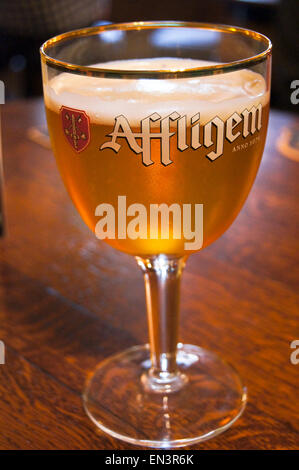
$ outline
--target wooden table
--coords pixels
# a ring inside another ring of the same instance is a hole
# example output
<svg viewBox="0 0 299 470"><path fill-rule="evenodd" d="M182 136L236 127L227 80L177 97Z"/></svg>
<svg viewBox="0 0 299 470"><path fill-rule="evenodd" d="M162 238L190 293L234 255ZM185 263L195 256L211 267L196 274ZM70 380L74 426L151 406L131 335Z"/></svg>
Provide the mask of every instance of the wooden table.
<svg viewBox="0 0 299 470"><path fill-rule="evenodd" d="M28 139L26 129L44 120L42 101L11 102L3 107L3 138L6 185L7 235L0 242L0 338L6 345L6 364L0 366L0 449L130 449L134 447L113 439L96 429L84 413L81 401L81 394L86 376L104 358L125 348L145 342L147 337L143 279L134 259L114 250L104 243L99 243L84 225L70 201L62 184L51 152ZM214 350L234 364L248 385L249 402L244 414L231 429L218 437L192 449L296 449L299 445L299 366L290 363L290 341L299 338L298 290L299 268L298 257L299 163L282 156L276 149L276 142L283 126L288 126L296 119L290 115L272 112L267 146L255 185L240 215L224 236L207 249L190 258L183 278L182 295L181 340Z"/></svg>

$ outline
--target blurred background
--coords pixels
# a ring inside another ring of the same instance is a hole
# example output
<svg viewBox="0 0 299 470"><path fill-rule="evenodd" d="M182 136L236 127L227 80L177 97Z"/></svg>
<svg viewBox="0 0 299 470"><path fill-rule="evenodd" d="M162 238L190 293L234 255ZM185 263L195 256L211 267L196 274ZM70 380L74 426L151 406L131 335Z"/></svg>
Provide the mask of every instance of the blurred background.
<svg viewBox="0 0 299 470"><path fill-rule="evenodd" d="M299 16L299 0L211 0L207 1L193 0L84 0L0 0L0 79L5 83L6 93L6 101L27 97L40 96L42 91L40 70L39 47L43 41L56 34L77 28L94 25L102 21L119 22L141 20L180 20L231 24L256 30L270 37L273 43L273 62L272 107L287 110L296 111L296 107L290 101L290 86L292 81L299 78L298 64L299 50L298 32Z"/></svg>
<svg viewBox="0 0 299 470"><path fill-rule="evenodd" d="M103 358L147 339L143 281L134 259L98 241L83 223L67 195L58 174L47 134L42 94L39 48L44 41L59 33L104 22L116 22L156 20L178 20L231 24L256 30L270 37L273 43L272 106L266 148L254 189L233 226L214 244L191 258L182 285L182 338L186 343L203 345L235 364L250 390L248 409L234 430L197 447L203 449L299 449L298 366L290 361L290 345L298 339L299 218L299 118L295 114L299 108L299 92L295 103L291 103L292 81L299 90L298 56L299 0L0 0L0 108L4 155L5 199L3 204L2 185L1 131L0 136L0 338L5 344L5 365L0 365L0 449L129 449L126 445L117 443L96 432L85 416L81 401L81 393L86 377ZM6 105L1 104L1 80L5 83Z"/></svg>

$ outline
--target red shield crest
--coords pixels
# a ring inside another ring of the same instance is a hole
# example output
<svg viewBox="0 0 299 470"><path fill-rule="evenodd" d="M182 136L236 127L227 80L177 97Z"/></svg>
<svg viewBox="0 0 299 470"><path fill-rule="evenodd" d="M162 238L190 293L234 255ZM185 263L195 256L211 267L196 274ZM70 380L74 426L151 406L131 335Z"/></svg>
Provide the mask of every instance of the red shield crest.
<svg viewBox="0 0 299 470"><path fill-rule="evenodd" d="M69 143L72 147L78 153L82 151L88 146L90 139L90 123L88 115L83 111L62 106L60 110L64 135Z"/></svg>

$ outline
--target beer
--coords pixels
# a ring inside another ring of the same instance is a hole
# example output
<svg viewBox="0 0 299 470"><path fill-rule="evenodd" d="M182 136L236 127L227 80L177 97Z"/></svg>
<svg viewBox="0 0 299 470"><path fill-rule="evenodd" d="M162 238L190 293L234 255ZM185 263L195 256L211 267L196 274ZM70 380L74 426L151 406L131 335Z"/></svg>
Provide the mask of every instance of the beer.
<svg viewBox="0 0 299 470"><path fill-rule="evenodd" d="M96 237L125 252L136 256L136 260L144 275L149 334L149 344L133 347L102 361L88 379L83 396L84 408L94 424L107 433L128 443L166 449L196 444L217 435L233 424L243 411L247 400L247 390L233 368L205 349L180 343L178 332L181 275L188 255L210 244L224 232L238 214L251 188L262 156L268 119L271 61L271 43L264 35L237 27L180 22L141 22L104 26L69 32L49 40L41 48L44 94L50 137L62 178L77 209ZM189 59L190 52L193 57L218 57L219 63ZM110 62L100 63L106 57L111 57ZM147 57L136 60L136 53ZM167 50L170 57L162 58Z"/></svg>
<svg viewBox="0 0 299 470"><path fill-rule="evenodd" d="M106 242L118 249L134 255L144 256L157 254L178 255L190 254L200 248L186 249L186 238L181 230L181 236L173 236L177 230L176 224L183 224L182 220L175 219L173 212L169 212L169 237L161 237L161 220L159 224L158 237L150 237L150 224L147 218L147 236L131 239L119 225L128 207L135 204L144 205L149 215L152 205L190 205L191 227L195 228L195 214L191 209L197 205L203 205L203 247L209 245L223 233L237 216L253 184L263 152L268 120L269 94L263 77L257 73L245 69L224 74L182 79L113 79L82 76L66 73L59 74L47 83L44 90L48 125L53 149L63 180L74 203L83 219L94 233L99 220L96 209L101 203L110 204L115 210L115 238L105 238ZM212 64L188 59L157 58L101 63L102 67L128 69L176 70ZM133 217L132 212L126 219L126 225Z"/></svg>

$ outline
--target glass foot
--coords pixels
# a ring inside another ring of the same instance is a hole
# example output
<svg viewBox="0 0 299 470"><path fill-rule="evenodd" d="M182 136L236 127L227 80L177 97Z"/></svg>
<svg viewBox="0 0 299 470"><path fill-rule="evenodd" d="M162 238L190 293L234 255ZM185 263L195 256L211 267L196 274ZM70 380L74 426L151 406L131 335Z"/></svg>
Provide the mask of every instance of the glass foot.
<svg viewBox="0 0 299 470"><path fill-rule="evenodd" d="M230 427L242 413L246 404L247 392L235 370L215 354L196 346L178 344L177 362L180 372L188 378L179 390L167 393L149 390L144 386L142 378L151 365L148 345L136 346L103 361L89 379L83 397L84 407L91 420L101 429L114 437L132 444L157 448L173 448L190 445L212 438Z"/></svg>

